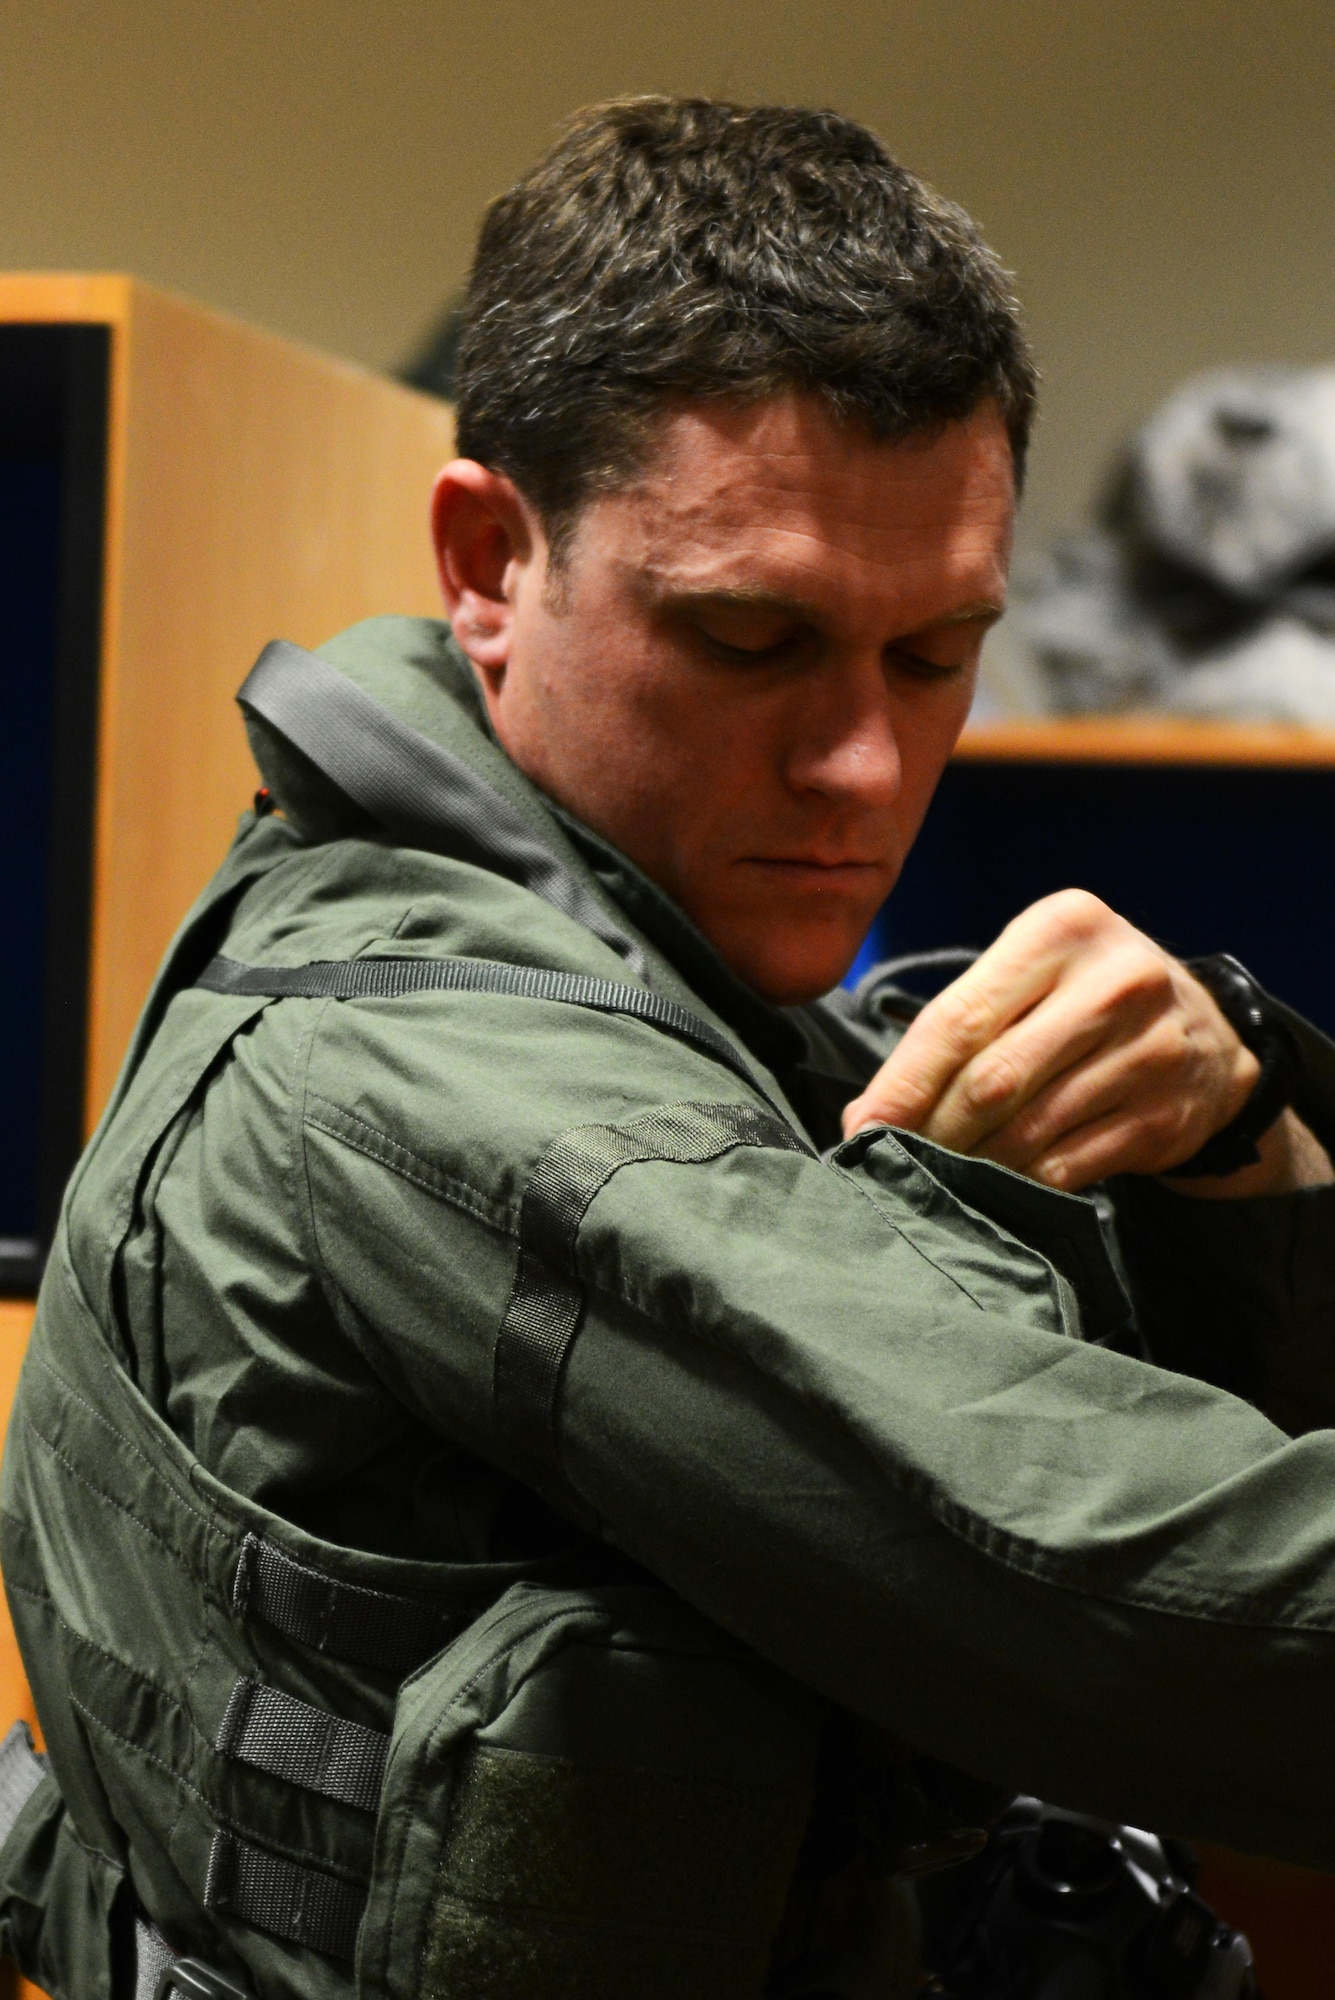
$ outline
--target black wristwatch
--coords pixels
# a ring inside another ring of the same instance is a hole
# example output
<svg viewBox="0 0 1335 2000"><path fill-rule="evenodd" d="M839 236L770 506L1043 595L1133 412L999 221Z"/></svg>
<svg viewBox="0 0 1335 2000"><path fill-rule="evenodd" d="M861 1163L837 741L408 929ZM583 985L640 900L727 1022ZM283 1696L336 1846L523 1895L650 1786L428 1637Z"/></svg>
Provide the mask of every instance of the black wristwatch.
<svg viewBox="0 0 1335 2000"><path fill-rule="evenodd" d="M1260 1076L1236 1118L1207 1141L1189 1160L1166 1170L1171 1177L1225 1176L1260 1160L1257 1141L1291 1102L1298 1078L1300 1061L1296 1040L1274 1004L1243 966L1228 954L1217 954L1184 961L1188 970L1206 988L1242 1042L1260 1061Z"/></svg>

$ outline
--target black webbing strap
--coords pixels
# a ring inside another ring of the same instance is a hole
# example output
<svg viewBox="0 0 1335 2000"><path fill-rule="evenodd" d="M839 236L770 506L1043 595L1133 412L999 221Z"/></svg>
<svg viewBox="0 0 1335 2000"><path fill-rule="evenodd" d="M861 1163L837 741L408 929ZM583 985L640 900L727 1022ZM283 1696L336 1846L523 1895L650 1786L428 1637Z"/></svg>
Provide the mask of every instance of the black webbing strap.
<svg viewBox="0 0 1335 2000"><path fill-rule="evenodd" d="M203 1904L274 1935L346 1962L355 1958L357 1934L367 1895L366 1886L293 1861L270 1850L255 1846L227 1829L219 1829L213 1840Z"/></svg>
<svg viewBox="0 0 1335 2000"><path fill-rule="evenodd" d="M390 1739L384 1733L334 1715L267 1685L243 1676L236 1681L214 1745L219 1752L310 1791L371 1813L378 1809Z"/></svg>
<svg viewBox="0 0 1335 2000"><path fill-rule="evenodd" d="M669 1106L621 1126L593 1125L563 1133L544 1152L531 1174L521 1205L519 1262L494 1357L494 1397L499 1427L532 1463L558 1469L557 1410L562 1373L579 1326L584 1296L575 1263L580 1229L593 1198L623 1166L652 1160L702 1165L741 1145L805 1153L810 1151L786 1123L752 1107L717 1103L685 1103Z"/></svg>
<svg viewBox="0 0 1335 2000"><path fill-rule="evenodd" d="M348 677L319 656L280 639L267 645L237 695L238 702L280 733L344 793L398 840L438 850L442 847L522 885L599 937L643 977L647 968L641 951L594 895L562 862L517 809L461 758L399 720Z"/></svg>
<svg viewBox="0 0 1335 2000"><path fill-rule="evenodd" d="M685 1007L643 989L592 976L476 959L395 956L314 962L294 967L254 967L221 956L213 959L195 983L208 992L246 997L355 999L396 997L428 991L477 992L551 1001L634 1018L671 1035L718 1060L753 1087L769 1095L742 1056L724 1036Z"/></svg>
<svg viewBox="0 0 1335 2000"><path fill-rule="evenodd" d="M351 1662L399 1674L409 1673L435 1653L475 1615L476 1608L452 1615L425 1601L348 1583L301 1563L274 1544L252 1533L243 1542L233 1592L233 1607L243 1618L256 1618L317 1651Z"/></svg>

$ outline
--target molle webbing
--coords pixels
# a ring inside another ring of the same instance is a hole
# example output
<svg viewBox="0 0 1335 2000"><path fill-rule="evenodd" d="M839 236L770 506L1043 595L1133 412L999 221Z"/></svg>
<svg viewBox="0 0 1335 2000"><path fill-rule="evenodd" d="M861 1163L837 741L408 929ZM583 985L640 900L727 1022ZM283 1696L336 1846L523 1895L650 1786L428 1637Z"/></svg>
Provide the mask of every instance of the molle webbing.
<svg viewBox="0 0 1335 2000"><path fill-rule="evenodd" d="M243 1676L237 1679L215 1742L218 1751L303 1788L371 1813L378 1809L390 1739L387 1734L333 1715L271 1686Z"/></svg>
<svg viewBox="0 0 1335 2000"><path fill-rule="evenodd" d="M449 1616L421 1600L351 1584L294 1559L273 1543L251 1533L243 1540L232 1596L233 1607L242 1618L258 1618L300 1642L349 1662L401 1673L412 1671L469 1623L471 1614ZM220 1754L291 1784L371 1815L378 1810L389 1747L388 1735L314 1706L274 1686L241 1675L234 1684L214 1745ZM367 1885L305 1865L221 1826L214 1837L203 1897L203 1906L342 1961L353 1959Z"/></svg>
<svg viewBox="0 0 1335 2000"><path fill-rule="evenodd" d="M279 1937L349 1962L355 1957L358 1930L367 1899L366 1884L348 1881L255 1845L223 1828L214 1839L204 1898L205 1908L220 1911Z"/></svg>
<svg viewBox="0 0 1335 2000"><path fill-rule="evenodd" d="M521 1205L519 1264L494 1356L494 1402L499 1428L532 1463L554 1471L558 1467L557 1410L561 1376L580 1323L584 1296L575 1261L579 1231L594 1197L623 1166L654 1161L702 1165L737 1147L764 1147L804 1153L808 1150L787 1125L753 1107L714 1103L686 1103L668 1106L622 1126L592 1125L561 1134L545 1151L532 1172Z"/></svg>
<svg viewBox="0 0 1335 2000"><path fill-rule="evenodd" d="M400 1674L412 1671L469 1624L472 1612L451 1615L422 1600L352 1584L298 1561L269 1540L250 1533L242 1543L232 1595L233 1608L243 1618L260 1620L303 1644L346 1661ZM310 1792L372 1815L378 1810L389 1746L389 1736L305 1702L271 1685L243 1675L235 1681L214 1745L220 1754ZM214 1834L202 1904L280 1938L345 1961L353 1959L367 1885L300 1863L223 1827Z"/></svg>
<svg viewBox="0 0 1335 2000"><path fill-rule="evenodd" d="M240 1616L258 1618L298 1642L348 1661L399 1674L411 1672L468 1622L468 1615L450 1616L429 1602L348 1583L298 1562L275 1544L253 1534L244 1539L233 1591L233 1604Z"/></svg>
<svg viewBox="0 0 1335 2000"><path fill-rule="evenodd" d="M746 1061L726 1037L686 1008L643 989L592 976L469 958L368 957L349 961L318 961L295 967L248 966L219 955L212 960L195 983L201 989L229 996L287 998L389 998L434 991L476 992L556 1002L637 1019L688 1044L720 1062L754 1088L768 1094Z"/></svg>
<svg viewBox="0 0 1335 2000"><path fill-rule="evenodd" d="M356 683L319 656L280 639L267 645L237 695L237 702L280 733L331 782L382 827L405 844L452 852L517 882L583 926L611 948L640 976L646 971L643 954L593 892L563 862L518 809L461 758L399 720Z"/></svg>

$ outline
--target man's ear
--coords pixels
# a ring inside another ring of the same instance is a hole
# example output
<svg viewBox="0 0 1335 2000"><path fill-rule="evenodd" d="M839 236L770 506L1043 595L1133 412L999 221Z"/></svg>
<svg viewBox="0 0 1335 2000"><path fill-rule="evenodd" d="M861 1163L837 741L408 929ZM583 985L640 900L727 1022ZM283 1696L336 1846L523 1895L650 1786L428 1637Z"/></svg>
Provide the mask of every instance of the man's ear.
<svg viewBox="0 0 1335 2000"><path fill-rule="evenodd" d="M498 683L507 665L513 632L515 592L524 569L546 556L532 515L512 480L474 461L462 459L447 464L437 477L432 495L431 526L442 587L455 638L486 679Z"/></svg>

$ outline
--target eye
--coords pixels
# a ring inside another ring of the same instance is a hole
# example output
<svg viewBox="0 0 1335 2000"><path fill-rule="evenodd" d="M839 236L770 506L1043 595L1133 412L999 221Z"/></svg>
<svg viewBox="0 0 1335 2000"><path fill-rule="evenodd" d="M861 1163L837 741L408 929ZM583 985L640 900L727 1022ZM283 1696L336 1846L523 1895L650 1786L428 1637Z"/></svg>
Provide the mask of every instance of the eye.
<svg viewBox="0 0 1335 2000"><path fill-rule="evenodd" d="M698 635L717 656L740 661L759 661L777 658L786 653L799 636L799 628L789 614L762 606L723 603L697 606L691 616L691 623Z"/></svg>
<svg viewBox="0 0 1335 2000"><path fill-rule="evenodd" d="M914 639L896 644L888 649L888 658L895 668L913 678L926 681L945 680L964 672L976 662L982 644L983 629L956 626L938 634L917 635Z"/></svg>
<svg viewBox="0 0 1335 2000"><path fill-rule="evenodd" d="M928 681L947 679L960 672L968 662L961 660L940 660L928 658L904 647L891 648L891 658L896 668L913 678Z"/></svg>

